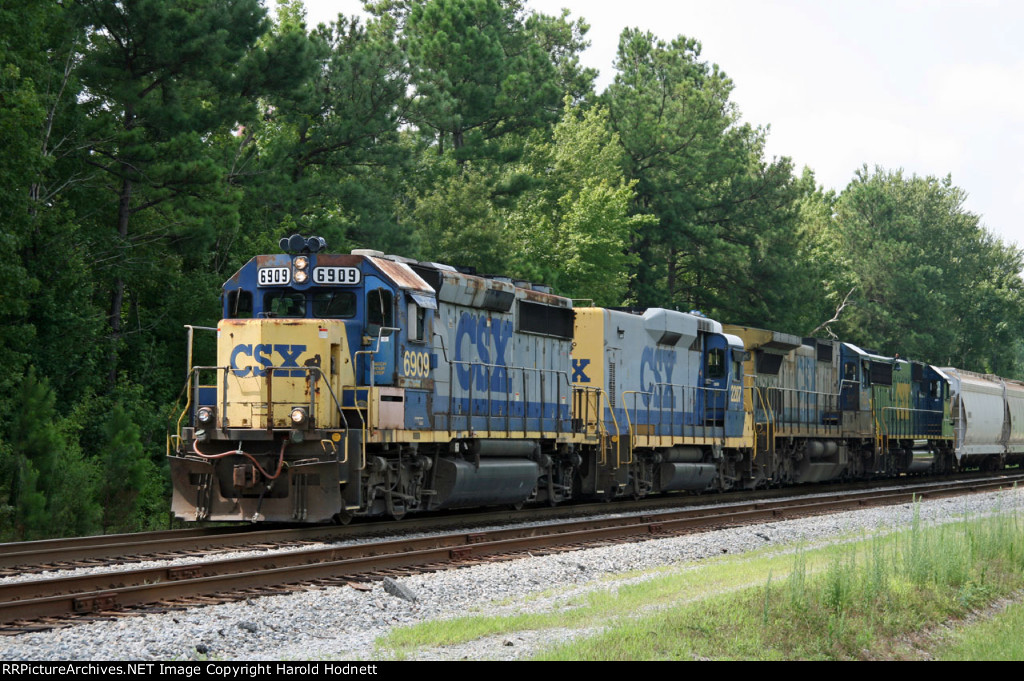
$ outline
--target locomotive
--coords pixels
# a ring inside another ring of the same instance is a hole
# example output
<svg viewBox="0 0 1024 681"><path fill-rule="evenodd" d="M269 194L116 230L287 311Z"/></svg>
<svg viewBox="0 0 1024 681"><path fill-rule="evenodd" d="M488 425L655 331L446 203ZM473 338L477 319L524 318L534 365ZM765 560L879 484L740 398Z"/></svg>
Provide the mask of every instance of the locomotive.
<svg viewBox="0 0 1024 681"><path fill-rule="evenodd" d="M580 307L545 287L501 277L482 277L445 265L363 250L331 255L321 237L281 239L282 253L255 256L223 285L216 366L193 366L190 328L188 401L168 446L175 516L191 521L347 522L357 516L403 517L407 513L454 508L633 497L680 491L695 492L912 473L953 471L967 465L997 468L1024 458L1024 384L870 353L851 344L720 323L695 312Z"/></svg>

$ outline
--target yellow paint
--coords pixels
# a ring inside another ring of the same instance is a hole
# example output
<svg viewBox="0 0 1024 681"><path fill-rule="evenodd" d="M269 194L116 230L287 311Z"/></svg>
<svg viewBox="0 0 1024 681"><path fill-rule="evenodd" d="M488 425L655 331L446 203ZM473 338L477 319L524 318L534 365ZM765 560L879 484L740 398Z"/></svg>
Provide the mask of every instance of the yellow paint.
<svg viewBox="0 0 1024 681"><path fill-rule="evenodd" d="M430 374L430 355L426 352L407 351L403 353L402 363L403 367L402 376L421 378L429 378Z"/></svg>
<svg viewBox="0 0 1024 681"><path fill-rule="evenodd" d="M746 377L756 377L755 355L754 350L772 341L774 334L770 331L749 327L733 325L723 325L723 333L737 336L743 340L744 348L749 354L749 358L743 362L743 370ZM744 400L744 411L753 414L753 400Z"/></svg>
<svg viewBox="0 0 1024 681"><path fill-rule="evenodd" d="M340 401L341 385L354 385L353 364L342 361L349 356L343 320L271 319L231 319L220 321L218 329L218 366L229 367L218 376L218 412L224 405L224 413L217 416L221 427L236 428L267 429L268 413L275 428L291 428L290 411L295 407L313 407L313 423L320 428L341 428L332 392ZM268 404L268 367L273 367L271 396L272 404ZM307 370L319 366L319 372Z"/></svg>
<svg viewBox="0 0 1024 681"><path fill-rule="evenodd" d="M605 330L606 312L602 307L575 308L574 338L572 352L574 366L572 374L574 388L584 391L582 398L584 403L577 402L578 418L585 418L584 428L590 433L603 430L602 412L608 407L605 380Z"/></svg>
<svg viewBox="0 0 1024 681"><path fill-rule="evenodd" d="M574 373L574 385L589 388L605 388L604 340L605 336L605 323L606 311L601 308L592 307L590 308L575 308L574 340L572 352L573 360L577 362L584 361L590 361L582 368L588 381L575 380L579 377Z"/></svg>

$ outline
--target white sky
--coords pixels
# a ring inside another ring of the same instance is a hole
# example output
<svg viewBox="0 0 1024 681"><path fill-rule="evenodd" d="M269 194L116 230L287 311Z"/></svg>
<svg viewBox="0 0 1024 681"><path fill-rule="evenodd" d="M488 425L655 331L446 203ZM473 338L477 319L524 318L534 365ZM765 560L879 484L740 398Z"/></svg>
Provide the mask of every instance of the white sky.
<svg viewBox="0 0 1024 681"><path fill-rule="evenodd" d="M767 156L791 156L798 171L808 165L823 186L842 191L862 164L904 170L905 174L952 176L953 183L968 193L966 208L981 215L983 224L1004 240L1024 247L1024 90L1024 2L1002 0L527 0L527 8L547 14L558 14L563 6L589 23L591 47L582 57L585 65L599 69L598 92L611 81L619 34L626 27L640 27L668 42L679 34L698 39L703 45L702 59L719 65L734 82L733 98L747 123L769 127ZM309 26L362 12L360 0L305 0Z"/></svg>

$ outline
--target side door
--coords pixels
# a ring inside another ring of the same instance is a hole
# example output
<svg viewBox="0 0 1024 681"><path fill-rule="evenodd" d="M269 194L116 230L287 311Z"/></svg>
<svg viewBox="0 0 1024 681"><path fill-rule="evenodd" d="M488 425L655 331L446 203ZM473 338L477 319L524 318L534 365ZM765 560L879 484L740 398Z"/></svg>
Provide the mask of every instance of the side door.
<svg viewBox="0 0 1024 681"><path fill-rule="evenodd" d="M705 409L705 422L721 423L724 419L724 413L729 397L729 390L730 386L729 373L730 348L727 340L724 336L716 334L707 334L705 337L703 363L703 383L702 390Z"/></svg>
<svg viewBox="0 0 1024 681"><path fill-rule="evenodd" d="M363 363L362 377L364 385L394 385L396 381L397 332L396 328L396 301L400 298L390 286L376 277L370 276L366 278L364 293L365 311L365 323L363 339L363 351L369 351L370 360Z"/></svg>
<svg viewBox="0 0 1024 681"><path fill-rule="evenodd" d="M861 409L861 386L860 359L858 355L848 350L844 347L841 351L840 374L840 409L844 411L857 411Z"/></svg>

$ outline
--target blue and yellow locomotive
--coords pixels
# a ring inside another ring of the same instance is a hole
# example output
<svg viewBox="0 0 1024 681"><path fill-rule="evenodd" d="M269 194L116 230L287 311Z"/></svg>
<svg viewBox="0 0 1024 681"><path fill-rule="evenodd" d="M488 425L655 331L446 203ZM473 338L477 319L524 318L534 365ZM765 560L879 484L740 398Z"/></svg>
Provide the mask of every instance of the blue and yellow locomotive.
<svg viewBox="0 0 1024 681"><path fill-rule="evenodd" d="M344 521L356 515L402 516L407 512L471 506L558 502L581 497L609 498L678 489L697 490L721 484L721 459L740 456L744 418L739 339L724 336L717 321L660 309L640 315L596 308L573 309L572 301L526 283L462 273L451 267L359 250L347 255L325 254L321 238L281 240L285 254L256 256L223 286L223 318L217 327L218 365L191 367L189 399L170 454L176 516L201 520Z"/></svg>
<svg viewBox="0 0 1024 681"><path fill-rule="evenodd" d="M193 367L194 399L171 459L175 513L186 518L221 520L344 520L355 515L403 516L406 512L485 504L519 504L530 498L557 501L571 496L575 450L571 415L570 354L573 333L571 301L545 292L520 288L508 281L469 276L442 265L415 262L370 251L341 255L323 253L321 240L292 238L282 244L291 253L253 258L223 286L224 317L218 326L218 367Z"/></svg>
<svg viewBox="0 0 1024 681"><path fill-rule="evenodd" d="M664 492L722 490L814 481L955 470L964 466L998 467L1024 459L1024 384L874 354L847 343L722 324L697 313L581 307L543 287L365 250L330 255L320 237L282 239L282 254L255 256L223 285L223 318L217 326L217 365L190 367L189 400L169 449L175 515L188 520L305 522L346 521L357 516L403 517L406 513L451 508L635 497Z"/></svg>

